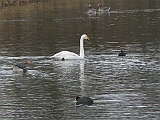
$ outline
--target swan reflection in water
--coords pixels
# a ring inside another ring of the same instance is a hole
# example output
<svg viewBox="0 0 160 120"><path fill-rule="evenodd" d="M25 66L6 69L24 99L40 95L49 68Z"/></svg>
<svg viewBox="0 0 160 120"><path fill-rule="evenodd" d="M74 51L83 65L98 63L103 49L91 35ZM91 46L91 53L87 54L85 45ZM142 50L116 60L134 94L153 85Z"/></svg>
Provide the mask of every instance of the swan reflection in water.
<svg viewBox="0 0 160 120"><path fill-rule="evenodd" d="M85 89L84 91L85 87L85 80L84 69L84 65L85 61L83 60L81 60L79 65L80 69L80 78L79 79L81 84L80 85L81 91L81 95L82 95L86 94L84 93Z"/></svg>
<svg viewBox="0 0 160 120"><path fill-rule="evenodd" d="M74 84L76 81L76 86L81 89L76 93L74 94L79 95L85 95L89 94L87 92L88 90L87 89L91 87L88 87L88 80L86 79L84 70L85 60L67 60L65 61L54 61L53 64L54 68L53 66L53 73L56 74L56 79L61 81L63 83L69 82L71 84L67 84L66 88L72 87L72 82L75 81Z"/></svg>

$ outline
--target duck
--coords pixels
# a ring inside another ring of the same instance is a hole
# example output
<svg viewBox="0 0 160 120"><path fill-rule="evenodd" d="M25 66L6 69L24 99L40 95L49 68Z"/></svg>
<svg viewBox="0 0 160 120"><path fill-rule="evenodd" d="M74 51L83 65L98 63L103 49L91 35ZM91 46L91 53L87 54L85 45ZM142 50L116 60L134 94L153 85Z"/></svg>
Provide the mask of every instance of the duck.
<svg viewBox="0 0 160 120"><path fill-rule="evenodd" d="M76 102L77 100L76 105L92 105L93 103L93 99L90 98L86 96L79 97L81 96L76 96Z"/></svg>
<svg viewBox="0 0 160 120"><path fill-rule="evenodd" d="M84 50L83 41L86 40L90 40L88 36L85 34L83 34L80 38L80 51L79 55L73 52L67 51L62 51L57 53L50 57L54 59L63 61L68 60L79 60L84 59Z"/></svg>
<svg viewBox="0 0 160 120"><path fill-rule="evenodd" d="M18 64L13 65L12 70L14 73L22 73L20 72L25 73L27 72L27 69L25 65L30 64L31 64L31 62L24 59L23 61L22 59L22 62Z"/></svg>
<svg viewBox="0 0 160 120"><path fill-rule="evenodd" d="M92 7L90 3L88 7L89 9L87 13L90 14L95 15L96 13L96 9L92 8Z"/></svg>
<svg viewBox="0 0 160 120"><path fill-rule="evenodd" d="M98 11L101 12L109 12L110 8L111 7L106 7L102 8L102 3L101 5L100 3L96 5L99 7Z"/></svg>
<svg viewBox="0 0 160 120"><path fill-rule="evenodd" d="M126 54L122 49L121 52L117 55L120 56L126 56Z"/></svg>

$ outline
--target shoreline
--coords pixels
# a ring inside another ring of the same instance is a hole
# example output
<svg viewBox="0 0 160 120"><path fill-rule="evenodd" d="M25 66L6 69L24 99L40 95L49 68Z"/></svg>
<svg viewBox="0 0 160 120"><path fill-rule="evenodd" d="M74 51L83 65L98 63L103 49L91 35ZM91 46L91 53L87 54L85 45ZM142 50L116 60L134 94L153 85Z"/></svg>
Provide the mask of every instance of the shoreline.
<svg viewBox="0 0 160 120"><path fill-rule="evenodd" d="M13 5L22 5L30 3L37 3L42 1L44 0L2 0L1 4L0 2L1 6L1 7L5 7Z"/></svg>

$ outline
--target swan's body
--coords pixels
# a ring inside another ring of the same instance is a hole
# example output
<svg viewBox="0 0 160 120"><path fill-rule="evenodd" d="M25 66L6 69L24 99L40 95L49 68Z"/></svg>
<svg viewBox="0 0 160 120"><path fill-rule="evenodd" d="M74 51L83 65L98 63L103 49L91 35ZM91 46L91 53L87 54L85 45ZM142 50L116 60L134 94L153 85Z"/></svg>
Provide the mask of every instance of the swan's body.
<svg viewBox="0 0 160 120"><path fill-rule="evenodd" d="M66 51L62 51L58 53L57 53L52 56L52 58L59 60L63 60L62 61L69 59L67 60L74 59L82 59L84 58L72 52Z"/></svg>
<svg viewBox="0 0 160 120"><path fill-rule="evenodd" d="M96 5L99 7L98 11L101 12L109 12L110 11L110 7L104 7L103 9L101 4Z"/></svg>
<svg viewBox="0 0 160 120"><path fill-rule="evenodd" d="M53 55L52 58L59 60L63 60L61 61L67 60L82 59L84 59L84 51L83 42L85 39L89 40L89 37L85 34L83 34L80 39L80 55L76 54L72 52L66 51L62 51Z"/></svg>

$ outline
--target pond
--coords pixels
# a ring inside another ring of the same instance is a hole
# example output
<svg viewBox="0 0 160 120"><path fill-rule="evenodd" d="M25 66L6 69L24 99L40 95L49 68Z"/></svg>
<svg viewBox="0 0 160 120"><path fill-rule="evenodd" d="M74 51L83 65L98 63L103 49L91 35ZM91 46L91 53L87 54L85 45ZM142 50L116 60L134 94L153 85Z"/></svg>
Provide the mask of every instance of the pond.
<svg viewBox="0 0 160 120"><path fill-rule="evenodd" d="M17 6L17 5L4 7L0 9L0 94L0 118L9 120L12 119L101 119L117 119L130 120L140 119L144 120L149 119L160 120L160 115L159 107L160 101L160 51L160 0L153 1L135 0L130 1L124 0L117 1L109 0L105 1L91 0L86 1L82 0L67 1L61 0L48 0L43 2L26 4ZM82 34L87 34L91 41L84 40L85 60L76 60L56 61L50 57L56 53L65 50L79 54L79 40ZM28 59L33 63L27 66L28 72L25 74L17 74L12 72L12 66L17 63L21 62L22 59ZM89 106L84 105L77 107L75 99L77 95L88 96L94 100L94 104ZM110 12L96 12L96 14L88 14L88 5L91 4L94 8L98 10L97 4L100 2L103 7L110 7ZM122 49L127 56L117 56Z"/></svg>

